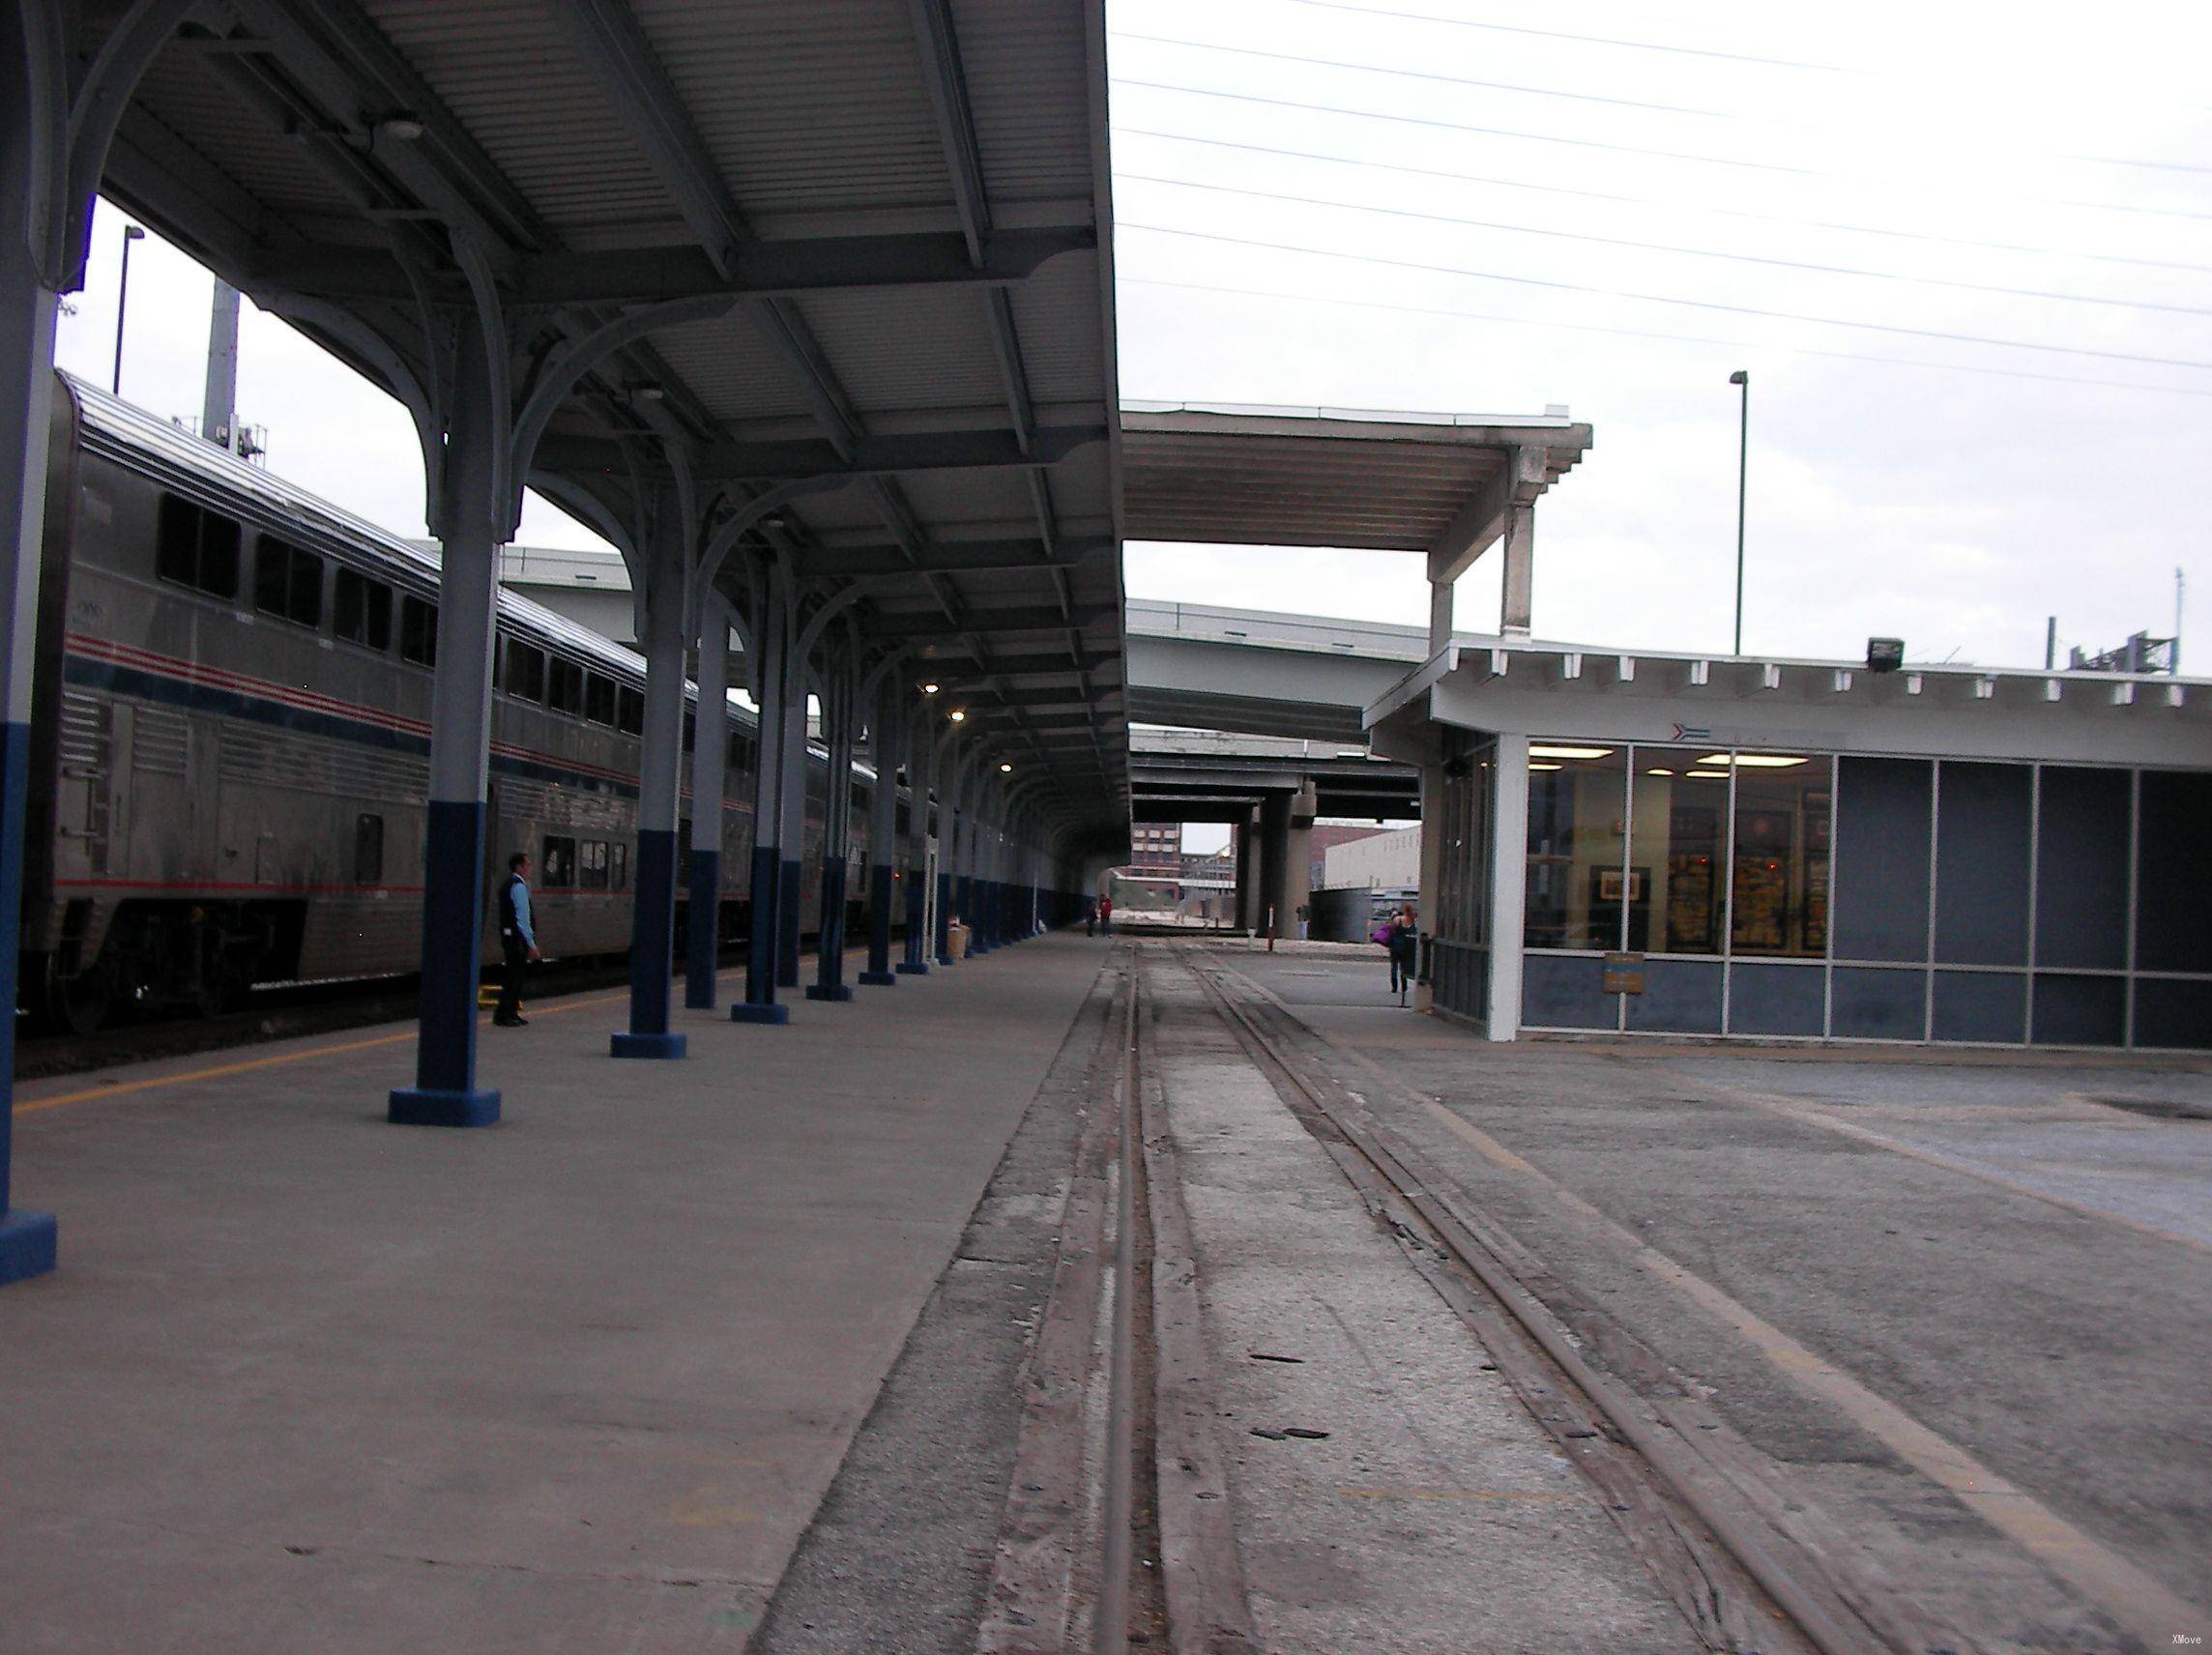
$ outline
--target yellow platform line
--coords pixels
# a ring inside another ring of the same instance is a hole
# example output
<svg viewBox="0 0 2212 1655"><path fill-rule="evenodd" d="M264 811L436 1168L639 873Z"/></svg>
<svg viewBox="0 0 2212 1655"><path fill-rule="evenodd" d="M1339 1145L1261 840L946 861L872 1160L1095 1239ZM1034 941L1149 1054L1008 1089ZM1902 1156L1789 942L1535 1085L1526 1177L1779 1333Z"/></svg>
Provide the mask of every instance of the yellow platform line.
<svg viewBox="0 0 2212 1655"><path fill-rule="evenodd" d="M418 1040L419 1031L412 1029L404 1031L212 1066L181 1073L114 1083L14 1104L12 1114L24 1115L84 1102L109 1099ZM626 993L568 1002L539 1009L534 1016L546 1017L625 1001ZM480 1019L480 1027L488 1026L489 1019Z"/></svg>

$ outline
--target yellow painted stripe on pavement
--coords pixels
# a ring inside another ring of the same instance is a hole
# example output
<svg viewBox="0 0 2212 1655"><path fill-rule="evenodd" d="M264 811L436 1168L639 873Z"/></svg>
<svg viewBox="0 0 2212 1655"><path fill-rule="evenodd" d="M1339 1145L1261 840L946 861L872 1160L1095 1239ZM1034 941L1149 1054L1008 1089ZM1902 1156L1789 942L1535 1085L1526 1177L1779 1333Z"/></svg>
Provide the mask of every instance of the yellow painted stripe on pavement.
<svg viewBox="0 0 2212 1655"><path fill-rule="evenodd" d="M113 1083L14 1104L12 1114L24 1115L84 1102L104 1100L417 1040L418 1031L411 1029L405 1031L221 1064L186 1072ZM534 1016L546 1017L626 1000L627 995L614 995L566 1002L538 1009ZM489 1019L479 1019L481 1027Z"/></svg>

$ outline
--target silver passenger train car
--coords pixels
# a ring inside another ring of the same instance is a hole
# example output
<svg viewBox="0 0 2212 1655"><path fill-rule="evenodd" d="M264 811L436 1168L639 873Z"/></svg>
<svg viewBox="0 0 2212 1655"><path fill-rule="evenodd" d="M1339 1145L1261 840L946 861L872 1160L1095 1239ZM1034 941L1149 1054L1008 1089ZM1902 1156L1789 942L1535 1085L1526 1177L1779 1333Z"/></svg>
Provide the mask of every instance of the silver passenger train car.
<svg viewBox="0 0 2212 1655"><path fill-rule="evenodd" d="M120 1004L218 1012L255 983L398 975L420 968L430 680L436 642L437 562L422 550L63 373L51 439L27 798L21 978L25 1002L65 1030L89 1031ZM641 657L509 592L500 596L489 770L487 883L517 849L535 857L538 922L549 958L618 954L627 948L644 675ZM721 817L725 884L750 865L754 720L733 705L718 735L731 748ZM802 925L818 928L827 754L809 752ZM742 891L725 897L717 930L725 942L743 936L749 910ZM855 808L855 868L865 867L865 804Z"/></svg>

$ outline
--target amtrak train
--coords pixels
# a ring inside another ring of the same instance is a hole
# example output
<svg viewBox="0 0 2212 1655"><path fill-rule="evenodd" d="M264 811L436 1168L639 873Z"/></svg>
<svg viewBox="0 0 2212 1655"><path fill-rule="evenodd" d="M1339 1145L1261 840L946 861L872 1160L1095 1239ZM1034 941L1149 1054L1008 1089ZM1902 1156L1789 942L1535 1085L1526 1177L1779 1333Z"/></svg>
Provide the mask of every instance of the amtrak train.
<svg viewBox="0 0 2212 1655"><path fill-rule="evenodd" d="M21 979L23 1003L62 1030L88 1032L122 1005L220 1012L259 983L397 975L419 969L438 564L422 550L64 373L51 434L26 808ZM617 955L628 946L645 675L641 656L504 590L498 599L485 866L489 880L513 850L534 856L539 930L552 956ZM749 867L756 723L733 703L712 737L729 745L721 816L724 869ZM814 746L807 769L802 926L817 930L828 755ZM861 891L871 772L856 767L852 891ZM716 930L724 942L743 936L749 907L741 891L724 900ZM689 689L685 750L702 722Z"/></svg>

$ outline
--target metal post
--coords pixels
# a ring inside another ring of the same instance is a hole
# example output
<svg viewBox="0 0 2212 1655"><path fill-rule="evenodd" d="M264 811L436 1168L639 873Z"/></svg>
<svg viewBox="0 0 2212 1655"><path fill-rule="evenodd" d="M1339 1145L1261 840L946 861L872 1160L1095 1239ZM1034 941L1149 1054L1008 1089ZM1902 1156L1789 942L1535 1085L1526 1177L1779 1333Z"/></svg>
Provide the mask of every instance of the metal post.
<svg viewBox="0 0 2212 1655"><path fill-rule="evenodd" d="M749 916L745 995L729 1008L732 1021L780 1025L788 1020L788 1007L776 1002L775 957L781 875L782 787L786 759L783 710L786 684L785 658L789 648L787 598L780 579L771 581L762 612L754 618L752 642L759 653L759 693L752 842L749 876Z"/></svg>
<svg viewBox="0 0 2212 1655"><path fill-rule="evenodd" d="M123 235L115 342L111 374L111 393L119 396L125 334L131 257L133 245L146 237L144 229L136 225L126 225Z"/></svg>
<svg viewBox="0 0 2212 1655"><path fill-rule="evenodd" d="M958 763L949 749L958 730L956 725L940 740L935 766L938 817L938 854L935 896L934 963L945 967L953 964L949 951L949 929L953 899L953 883L962 812L957 799Z"/></svg>
<svg viewBox="0 0 2212 1655"><path fill-rule="evenodd" d="M842 981L850 859L850 809L856 711L851 661L842 658L825 677L824 710L827 763L824 831L820 861L820 911L816 982L805 989L808 1000L840 1002L852 999L852 988Z"/></svg>
<svg viewBox="0 0 2212 1655"><path fill-rule="evenodd" d="M203 439L235 452L242 450L236 434L236 387L239 339L240 295L238 290L219 278L215 281L200 432Z"/></svg>
<svg viewBox="0 0 2212 1655"><path fill-rule="evenodd" d="M915 711L908 734L909 833L907 843L905 909L906 934L902 959L894 969L898 974L926 975L929 971L930 940L928 919L930 874L928 857L931 813L930 793L937 766L927 702Z"/></svg>
<svg viewBox="0 0 2212 1655"><path fill-rule="evenodd" d="M796 639L787 647L782 728L785 755L779 828L781 860L777 903L775 975L778 987L795 988L800 984L805 824L811 762L807 734L808 653L798 647Z"/></svg>
<svg viewBox="0 0 2212 1655"><path fill-rule="evenodd" d="M1739 487L1733 653L1741 655L1743 645L1743 602L1745 572L1745 520L1748 450L1748 370L1738 370L1731 374L1730 383L1740 388L1739 443Z"/></svg>
<svg viewBox="0 0 2212 1655"><path fill-rule="evenodd" d="M715 1005L720 924L720 869L725 829L724 798L727 791L729 617L725 600L712 593L706 597L698 646L698 730L692 763L692 818L688 885L685 1006L694 1009L711 1009Z"/></svg>
<svg viewBox="0 0 2212 1655"><path fill-rule="evenodd" d="M888 673L879 683L870 722L871 758L877 776L871 798L869 843L869 946L867 967L857 977L863 986L894 986L898 980L890 957L894 882L896 816L896 778L901 755L899 699L895 678Z"/></svg>
<svg viewBox="0 0 2212 1655"><path fill-rule="evenodd" d="M26 795L36 653L35 648L54 377L52 359L57 295L40 281L19 232L0 244L0 532L10 536L0 562L0 649L4 649L5 728L0 734L0 1002L11 1014L0 1018L0 1285L53 1270L57 1261L57 1224L53 1215L11 1206L11 1123ZM10 210L29 199L29 145L21 141L28 122L14 112L0 112L0 187L10 198L0 205L0 224L18 231L20 222Z"/></svg>
<svg viewBox="0 0 2212 1655"><path fill-rule="evenodd" d="M423 885L423 918L417 1085L392 1090L388 1111L393 1123L480 1126L499 1119L500 1093L476 1087L478 1004L483 904L490 684L499 554L519 510L519 493L507 482L504 422L493 401L487 344L478 328L463 329L434 520L442 547Z"/></svg>
<svg viewBox="0 0 2212 1655"><path fill-rule="evenodd" d="M610 1036L611 1056L628 1059L683 1059L687 1036L670 1031L671 974L685 682L688 524L672 496L662 500L655 515L652 543L643 548L642 638L647 672L634 875L629 1029ZM694 745L720 741L719 719L711 725L702 707Z"/></svg>

